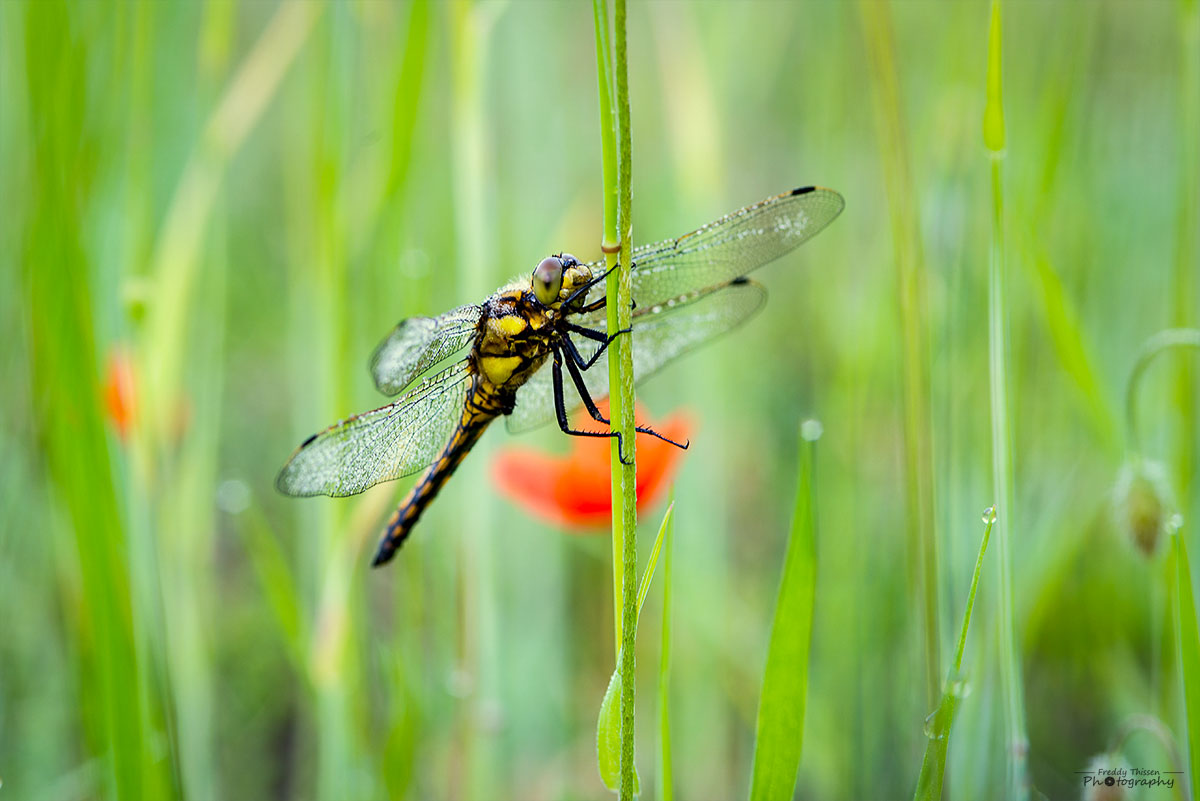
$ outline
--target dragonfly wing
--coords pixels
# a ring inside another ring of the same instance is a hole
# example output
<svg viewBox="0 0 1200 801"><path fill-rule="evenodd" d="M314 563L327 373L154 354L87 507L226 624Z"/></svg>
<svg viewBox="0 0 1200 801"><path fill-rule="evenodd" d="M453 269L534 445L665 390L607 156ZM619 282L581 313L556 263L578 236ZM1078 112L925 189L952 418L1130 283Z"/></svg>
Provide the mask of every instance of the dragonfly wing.
<svg viewBox="0 0 1200 801"><path fill-rule="evenodd" d="M640 307L634 311L632 330L634 379L637 383L642 381L674 359L714 339L738 326L760 309L767 296L762 286L748 279L738 278L719 287L674 298L652 307ZM554 419L553 382L551 366L544 365L517 391L515 409L506 419L507 429L513 433L528 431ZM582 375L594 400L608 396L608 372L606 360L601 359ZM597 344L579 337L573 337L585 359L595 352ZM564 369L565 395L575 408L581 403ZM602 325L602 310L599 319L582 318L581 325Z"/></svg>
<svg viewBox="0 0 1200 801"><path fill-rule="evenodd" d="M275 484L282 493L295 496L327 495L344 496L360 493L380 482L396 479L424 468L435 460L461 420L466 398L473 385L474 374L467 359L421 381L404 396L385 406L344 420L313 436L299 447L280 472Z"/></svg>
<svg viewBox="0 0 1200 801"><path fill-rule="evenodd" d="M844 209L844 200L838 192L818 187L806 187L776 196L739 210L679 238L637 248L633 253L632 296L638 306L652 306L693 291L720 286L786 254L824 229Z"/></svg>
<svg viewBox="0 0 1200 801"><path fill-rule="evenodd" d="M482 308L476 304L458 308L436 317L415 317L402 320L372 354L369 367L377 388L386 395L398 394L424 372L469 344L475 335Z"/></svg>

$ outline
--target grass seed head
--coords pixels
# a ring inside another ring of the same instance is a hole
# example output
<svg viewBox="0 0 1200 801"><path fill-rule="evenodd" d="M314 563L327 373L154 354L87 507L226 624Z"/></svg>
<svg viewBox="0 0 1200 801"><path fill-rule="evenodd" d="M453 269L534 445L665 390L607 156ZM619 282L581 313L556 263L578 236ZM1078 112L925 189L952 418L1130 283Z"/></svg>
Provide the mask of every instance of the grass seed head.
<svg viewBox="0 0 1200 801"><path fill-rule="evenodd" d="M1153 556L1163 535L1175 524L1174 506L1165 470L1161 464L1150 460L1137 459L1126 463L1119 474L1115 490L1116 510L1119 525L1127 534L1134 545L1147 557Z"/></svg>

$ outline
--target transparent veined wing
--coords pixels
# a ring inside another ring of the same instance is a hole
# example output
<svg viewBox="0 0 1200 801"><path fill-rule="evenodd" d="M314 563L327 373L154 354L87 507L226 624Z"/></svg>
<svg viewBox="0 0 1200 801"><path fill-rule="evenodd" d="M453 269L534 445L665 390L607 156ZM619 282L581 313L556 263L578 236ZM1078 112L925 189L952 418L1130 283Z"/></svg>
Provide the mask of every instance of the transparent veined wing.
<svg viewBox="0 0 1200 801"><path fill-rule="evenodd" d="M468 345L475 335L482 310L479 305L466 305L435 317L415 317L402 320L372 354L369 367L377 388L386 395L394 395L400 392L425 371Z"/></svg>
<svg viewBox="0 0 1200 801"><path fill-rule="evenodd" d="M844 208L844 199L835 191L817 187L805 187L775 196L736 211L679 238L636 248L633 253L632 288L634 302L639 306L652 306L687 293L723 285L788 253L824 229ZM604 286L600 285L589 301L597 299ZM603 271L603 262L592 266Z"/></svg>
<svg viewBox="0 0 1200 801"><path fill-rule="evenodd" d="M689 293L653 306L638 307L633 313L632 334L634 379L640 382L677 357L711 341L742 323L760 309L767 296L761 285L744 278L738 278L725 285ZM506 426L512 434L530 430L554 419L552 368L548 361L517 391L515 409L506 419ZM597 400L608 395L608 368L603 358L582 374L592 397ZM603 330L604 310L574 319L578 324ZM568 404L577 408L581 403L564 367L564 387ZM576 336L572 338L586 359L596 351L598 344Z"/></svg>
<svg viewBox="0 0 1200 801"><path fill-rule="evenodd" d="M277 477L276 485L281 492L295 496L327 495L342 496L357 494L380 482L396 479L426 467L436 459L461 419L467 395L473 385L475 375L466 359L423 380L413 389L392 403L342 421L311 437L297 449Z"/></svg>

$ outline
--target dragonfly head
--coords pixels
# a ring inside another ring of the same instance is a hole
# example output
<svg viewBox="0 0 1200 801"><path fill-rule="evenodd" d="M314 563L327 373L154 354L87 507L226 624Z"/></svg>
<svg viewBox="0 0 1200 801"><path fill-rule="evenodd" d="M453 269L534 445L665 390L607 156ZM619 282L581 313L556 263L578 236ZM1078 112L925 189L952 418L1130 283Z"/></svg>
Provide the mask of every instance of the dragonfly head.
<svg viewBox="0 0 1200 801"><path fill-rule="evenodd" d="M534 269L531 280L534 296L543 306L550 307L558 301L564 288L564 278L572 279L576 271L571 268L577 268L580 264L576 258L569 254L562 253L556 256L550 256L542 260ZM565 287L570 290L572 286ZM568 279L568 284L573 283Z"/></svg>

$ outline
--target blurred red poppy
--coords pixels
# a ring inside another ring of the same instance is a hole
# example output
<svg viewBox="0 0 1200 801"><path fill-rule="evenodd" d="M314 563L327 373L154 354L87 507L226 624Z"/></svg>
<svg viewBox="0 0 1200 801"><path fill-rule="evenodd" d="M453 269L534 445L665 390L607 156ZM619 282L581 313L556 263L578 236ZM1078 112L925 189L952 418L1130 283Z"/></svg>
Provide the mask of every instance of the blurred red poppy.
<svg viewBox="0 0 1200 801"><path fill-rule="evenodd" d="M127 347L119 345L111 347L108 353L103 390L103 394L106 416L116 429L118 435L122 440L126 439L133 422L136 411L134 374L132 357Z"/></svg>
<svg viewBox="0 0 1200 801"><path fill-rule="evenodd" d="M610 445L607 438L571 437L571 451L565 456L555 456L528 448L506 448L497 453L492 463L492 476L501 492L534 516L566 529L593 529L607 526L611 520L612 508L609 461ZM639 512L656 501L673 477L683 450L652 436L639 434L637 444L637 504ZM690 417L685 412L677 412L660 421L649 421L654 430L677 442L686 442L693 428ZM595 429L599 426L584 413L574 421L574 427ZM645 425L649 419L639 404L634 411L639 424ZM598 404L603 416L608 416L607 401Z"/></svg>

